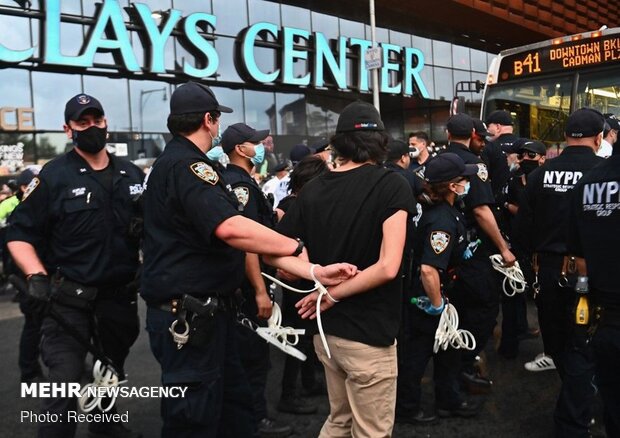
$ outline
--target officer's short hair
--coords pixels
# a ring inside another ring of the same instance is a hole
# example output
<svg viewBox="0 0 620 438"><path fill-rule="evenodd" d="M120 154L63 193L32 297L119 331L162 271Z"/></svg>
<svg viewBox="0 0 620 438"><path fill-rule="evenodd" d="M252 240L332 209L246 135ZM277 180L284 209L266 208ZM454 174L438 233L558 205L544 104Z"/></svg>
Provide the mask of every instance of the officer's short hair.
<svg viewBox="0 0 620 438"><path fill-rule="evenodd" d="M168 130L174 135L187 135L196 132L200 127L206 113L204 112L197 113L177 114L171 114L168 116L167 123ZM217 120L220 116L220 111L210 111L208 112L213 120Z"/></svg>
<svg viewBox="0 0 620 438"><path fill-rule="evenodd" d="M336 134L332 137L330 142L335 152L337 157L357 163L361 163L370 160L380 163L385 160L387 153L387 144L389 140L388 134L384 131L350 131Z"/></svg>

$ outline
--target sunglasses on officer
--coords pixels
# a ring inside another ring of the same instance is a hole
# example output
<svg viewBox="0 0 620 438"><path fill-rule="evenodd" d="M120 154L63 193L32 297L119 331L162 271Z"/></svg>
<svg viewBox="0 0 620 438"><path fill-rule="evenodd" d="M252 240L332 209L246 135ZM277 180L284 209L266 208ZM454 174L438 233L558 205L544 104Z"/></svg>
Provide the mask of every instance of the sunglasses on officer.
<svg viewBox="0 0 620 438"><path fill-rule="evenodd" d="M537 158L539 154L535 152L531 151L522 151L517 154L517 156L519 160L523 160L524 158L535 159Z"/></svg>

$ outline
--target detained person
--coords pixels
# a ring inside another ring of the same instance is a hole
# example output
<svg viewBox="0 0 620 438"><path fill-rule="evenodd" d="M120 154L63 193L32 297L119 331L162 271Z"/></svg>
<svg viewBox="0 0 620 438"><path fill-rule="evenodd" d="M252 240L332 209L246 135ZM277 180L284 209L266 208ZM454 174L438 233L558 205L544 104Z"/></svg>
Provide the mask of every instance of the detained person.
<svg viewBox="0 0 620 438"><path fill-rule="evenodd" d="M354 278L328 290L330 295L323 295L320 307L323 327L331 354L330 359L319 335L314 337L315 350L325 369L330 405L330 413L320 432L320 437L352 436L361 437L390 437L393 428L396 393L397 361L395 340L400 326L402 291L400 268L405 241L407 216L415 211L415 202L407 181L399 175L379 165L385 158L388 139L382 120L373 105L358 101L346 106L339 118L336 133L330 142L341 165L333 171L319 176L306 184L277 228L282 234L303 239L314 262L324 264L336 260L344 260L362 269ZM317 291L296 303L302 318L315 318Z"/></svg>

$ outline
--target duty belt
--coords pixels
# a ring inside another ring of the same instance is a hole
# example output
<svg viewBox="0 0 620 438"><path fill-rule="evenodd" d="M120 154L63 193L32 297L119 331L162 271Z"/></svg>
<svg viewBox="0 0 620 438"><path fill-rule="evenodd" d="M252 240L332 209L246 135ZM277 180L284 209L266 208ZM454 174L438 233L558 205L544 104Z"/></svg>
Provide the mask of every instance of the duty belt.
<svg viewBox="0 0 620 438"><path fill-rule="evenodd" d="M195 311L202 307L208 307L215 310L228 311L233 309L233 297L209 296L198 298L189 295L185 295L180 298L174 298L168 301L161 303L148 303L146 306L171 313L176 316L180 314L183 311Z"/></svg>

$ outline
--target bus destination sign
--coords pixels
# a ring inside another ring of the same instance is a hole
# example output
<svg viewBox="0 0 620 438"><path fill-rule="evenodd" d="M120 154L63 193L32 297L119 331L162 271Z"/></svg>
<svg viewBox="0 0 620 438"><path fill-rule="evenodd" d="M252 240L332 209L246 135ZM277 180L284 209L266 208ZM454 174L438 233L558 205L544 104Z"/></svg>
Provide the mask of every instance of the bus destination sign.
<svg viewBox="0 0 620 438"><path fill-rule="evenodd" d="M500 67L498 80L502 81L571 70L593 66L600 66L620 62L620 35L612 34L600 38L582 39L557 45L553 45L508 56L502 59Z"/></svg>

